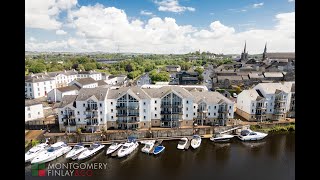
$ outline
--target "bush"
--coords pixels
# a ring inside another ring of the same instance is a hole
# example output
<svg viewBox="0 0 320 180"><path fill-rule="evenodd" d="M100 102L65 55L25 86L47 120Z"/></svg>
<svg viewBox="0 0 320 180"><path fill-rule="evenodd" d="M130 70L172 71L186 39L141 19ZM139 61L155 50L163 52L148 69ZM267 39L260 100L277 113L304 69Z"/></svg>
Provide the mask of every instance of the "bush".
<svg viewBox="0 0 320 180"><path fill-rule="evenodd" d="M38 143L39 145L39 140L33 140L32 143L32 147L37 145Z"/></svg>

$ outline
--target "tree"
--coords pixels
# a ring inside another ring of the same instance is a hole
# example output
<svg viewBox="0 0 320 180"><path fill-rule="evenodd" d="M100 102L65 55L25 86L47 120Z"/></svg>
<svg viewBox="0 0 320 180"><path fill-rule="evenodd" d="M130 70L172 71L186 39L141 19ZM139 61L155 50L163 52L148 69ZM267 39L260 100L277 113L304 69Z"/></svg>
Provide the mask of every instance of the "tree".
<svg viewBox="0 0 320 180"><path fill-rule="evenodd" d="M199 72L198 73L200 76L204 71L202 68L198 67L195 69L195 72Z"/></svg>
<svg viewBox="0 0 320 180"><path fill-rule="evenodd" d="M78 71L82 70L83 72L85 70L84 66L81 64L77 64L77 66L76 70Z"/></svg>
<svg viewBox="0 0 320 180"><path fill-rule="evenodd" d="M87 64L83 64L85 70L88 71L92 70L97 69L96 63L85 63Z"/></svg>
<svg viewBox="0 0 320 180"><path fill-rule="evenodd" d="M198 80L201 82L203 82L204 78L203 75L200 74L198 77Z"/></svg>
<svg viewBox="0 0 320 180"><path fill-rule="evenodd" d="M37 63L33 63L29 69L29 72L36 73L40 73L46 71L46 65L42 63L36 62Z"/></svg>

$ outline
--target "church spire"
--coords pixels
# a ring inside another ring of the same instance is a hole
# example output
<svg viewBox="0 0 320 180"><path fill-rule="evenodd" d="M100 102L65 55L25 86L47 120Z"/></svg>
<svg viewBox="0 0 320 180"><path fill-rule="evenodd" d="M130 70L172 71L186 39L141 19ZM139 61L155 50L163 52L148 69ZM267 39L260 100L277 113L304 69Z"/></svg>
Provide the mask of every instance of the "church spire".
<svg viewBox="0 0 320 180"><path fill-rule="evenodd" d="M267 49L267 41L265 44L264 53L266 53Z"/></svg>
<svg viewBox="0 0 320 180"><path fill-rule="evenodd" d="M245 54L246 52L246 42L245 40L244 52Z"/></svg>
<svg viewBox="0 0 320 180"><path fill-rule="evenodd" d="M262 59L265 60L266 59L267 49L267 43L266 41L265 46Z"/></svg>

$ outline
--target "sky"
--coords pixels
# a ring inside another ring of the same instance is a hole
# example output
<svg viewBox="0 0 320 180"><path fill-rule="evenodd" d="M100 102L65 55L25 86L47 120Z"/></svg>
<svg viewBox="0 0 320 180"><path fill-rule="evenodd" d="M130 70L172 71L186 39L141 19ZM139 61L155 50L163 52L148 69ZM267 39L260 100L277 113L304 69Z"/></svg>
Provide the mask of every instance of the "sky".
<svg viewBox="0 0 320 180"><path fill-rule="evenodd" d="M295 0L25 0L25 51L52 52L88 52L129 53L182 54L197 51L209 51L214 53L233 54L240 54L243 50L244 45L246 41L248 54L262 53L266 42L268 52L295 52Z"/></svg>

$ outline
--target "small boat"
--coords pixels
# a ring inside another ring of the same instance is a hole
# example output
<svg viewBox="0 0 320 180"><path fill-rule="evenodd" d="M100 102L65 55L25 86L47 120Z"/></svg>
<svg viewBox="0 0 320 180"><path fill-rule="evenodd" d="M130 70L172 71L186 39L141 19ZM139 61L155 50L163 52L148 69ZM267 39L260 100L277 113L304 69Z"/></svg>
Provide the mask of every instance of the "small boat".
<svg viewBox="0 0 320 180"><path fill-rule="evenodd" d="M39 154L44 151L46 151L46 149L48 146L48 144L46 143L42 143L40 144L39 144L35 146L28 150L26 154L25 155L25 163L30 162Z"/></svg>
<svg viewBox="0 0 320 180"><path fill-rule="evenodd" d="M43 163L51 161L65 154L71 150L73 148L69 146L66 143L62 142L57 142L47 149L47 151L45 151L41 152L38 156L31 161L31 164L38 163Z"/></svg>
<svg viewBox="0 0 320 180"><path fill-rule="evenodd" d="M212 137L210 137L210 139L211 141L216 142L226 142L231 140L234 136L232 135L217 133L215 135L214 133Z"/></svg>
<svg viewBox="0 0 320 180"><path fill-rule="evenodd" d="M258 132L253 131L249 129L247 130L242 130L239 136L238 137L240 140L245 141L251 141L260 140L266 137L269 134Z"/></svg>
<svg viewBox="0 0 320 180"><path fill-rule="evenodd" d="M157 141L155 140L144 140L140 141L141 144L154 143Z"/></svg>
<svg viewBox="0 0 320 180"><path fill-rule="evenodd" d="M157 145L153 151L153 154L156 155L162 152L163 150L164 152L165 147L163 145L159 145L158 147Z"/></svg>
<svg viewBox="0 0 320 180"><path fill-rule="evenodd" d="M188 140L188 139L184 137L183 139L182 137L178 143L177 148L182 150L185 149L186 144L187 146Z"/></svg>
<svg viewBox="0 0 320 180"><path fill-rule="evenodd" d="M199 147L201 143L201 141L202 141L200 136L198 135L193 135L191 142L191 146L195 149Z"/></svg>
<svg viewBox="0 0 320 180"><path fill-rule="evenodd" d="M79 154L87 149L82 143L79 143L75 145L71 151L67 153L65 158L68 159L72 158L73 160L76 159L76 158Z"/></svg>
<svg viewBox="0 0 320 180"><path fill-rule="evenodd" d="M102 149L106 146L104 145L99 144L101 143L93 143L93 144L79 155L77 159L80 160L82 160L90 157L96 154Z"/></svg>
<svg viewBox="0 0 320 180"><path fill-rule="evenodd" d="M110 154L114 152L120 148L123 144L124 143L119 143L115 142L111 144L108 148L106 152L106 155Z"/></svg>
<svg viewBox="0 0 320 180"><path fill-rule="evenodd" d="M119 158L126 156L130 154L139 146L138 142L135 141L135 139L128 139L128 142L127 142L122 146L118 152L118 154L117 154Z"/></svg>
<svg viewBox="0 0 320 180"><path fill-rule="evenodd" d="M152 142L147 142L143 148L140 150L145 153L150 153L154 146L154 143Z"/></svg>

